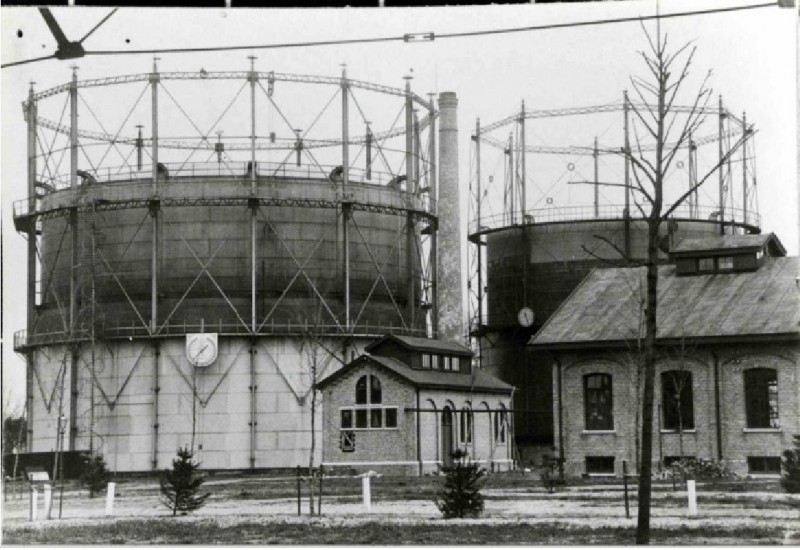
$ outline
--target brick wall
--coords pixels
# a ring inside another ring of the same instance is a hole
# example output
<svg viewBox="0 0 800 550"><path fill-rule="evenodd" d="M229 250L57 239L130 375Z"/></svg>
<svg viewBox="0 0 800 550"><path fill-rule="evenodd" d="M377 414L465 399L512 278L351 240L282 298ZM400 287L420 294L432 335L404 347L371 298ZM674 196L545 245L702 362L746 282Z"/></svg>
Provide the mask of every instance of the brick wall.
<svg viewBox="0 0 800 550"><path fill-rule="evenodd" d="M686 350L683 354L673 351L660 357L656 365L653 455L655 469L660 457L680 456L683 446L683 455L716 459L720 456L737 475L748 475L747 456L778 456L792 445L792 436L800 433L800 374L798 370L798 346L762 345L755 344ZM553 385L555 398L554 411L555 444L559 445L559 415L563 417L562 431L566 476L578 476L586 473L586 456L614 456L614 474L622 474L622 460L628 461L628 472L635 472L638 459L637 440L640 402L634 355L623 351L577 351L555 355L561 366L562 404L558 402L558 365L554 366ZM746 429L744 389L744 370L755 367L776 368L778 379L778 405L780 429ZM682 369L692 373L694 428L685 430L682 435L673 430L659 429L664 413L658 408L662 401L661 372ZM592 373L604 373L612 375L614 429L606 431L586 431L585 422L583 376ZM717 417L721 419L719 436L717 430ZM715 385L715 365L719 376ZM719 396L716 400L717 385Z"/></svg>

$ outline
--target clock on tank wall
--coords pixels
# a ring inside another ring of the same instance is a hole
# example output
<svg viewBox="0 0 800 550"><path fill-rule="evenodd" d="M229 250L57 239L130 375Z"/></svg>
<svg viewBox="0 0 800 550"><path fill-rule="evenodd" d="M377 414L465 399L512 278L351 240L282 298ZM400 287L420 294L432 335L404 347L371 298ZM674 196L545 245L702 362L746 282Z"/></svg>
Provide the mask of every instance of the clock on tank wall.
<svg viewBox="0 0 800 550"><path fill-rule="evenodd" d="M186 356L190 363L196 367L206 367L214 363L217 357L218 349L218 335L215 333L191 333L186 335Z"/></svg>
<svg viewBox="0 0 800 550"><path fill-rule="evenodd" d="M534 313L531 308L527 307L523 307L518 313L518 321L521 326L525 327L529 327L533 324L534 318Z"/></svg>

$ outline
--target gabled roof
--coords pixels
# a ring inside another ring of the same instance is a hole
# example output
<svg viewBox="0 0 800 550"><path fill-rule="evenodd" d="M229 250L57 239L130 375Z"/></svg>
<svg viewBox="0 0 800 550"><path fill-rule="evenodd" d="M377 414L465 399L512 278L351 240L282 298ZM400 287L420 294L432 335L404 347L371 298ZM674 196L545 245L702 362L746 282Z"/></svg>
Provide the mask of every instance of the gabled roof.
<svg viewBox="0 0 800 550"><path fill-rule="evenodd" d="M464 373L430 370L414 370L395 358L366 355L362 355L336 372L325 378L317 384L317 388L323 388L358 367L367 364L389 371L408 381L413 386L420 389L450 389L464 391L476 391L507 394L511 393L514 387L479 369L473 369L472 374Z"/></svg>
<svg viewBox="0 0 800 550"><path fill-rule="evenodd" d="M722 252L729 250L745 251L750 250L757 251L769 243L771 255L776 256L785 256L787 252L773 232L766 234L740 235L719 235L696 238L686 238L681 240L669 253L674 256L683 256L696 255L702 252Z"/></svg>
<svg viewBox="0 0 800 550"><path fill-rule="evenodd" d="M372 343L365 347L365 351L371 352L385 342L389 341L393 341L410 350L429 353L443 353L468 357L472 357L473 353L469 348L455 342L425 338L404 336L389 334Z"/></svg>
<svg viewBox="0 0 800 550"><path fill-rule="evenodd" d="M659 266L657 339L695 339L703 341L786 339L800 340L800 291L795 280L800 274L800 259L796 257L767 258L757 271L734 273L717 273L677 277L674 265ZM622 345L643 333L643 301L645 293L645 268L594 269L529 342L534 346L549 349Z"/></svg>

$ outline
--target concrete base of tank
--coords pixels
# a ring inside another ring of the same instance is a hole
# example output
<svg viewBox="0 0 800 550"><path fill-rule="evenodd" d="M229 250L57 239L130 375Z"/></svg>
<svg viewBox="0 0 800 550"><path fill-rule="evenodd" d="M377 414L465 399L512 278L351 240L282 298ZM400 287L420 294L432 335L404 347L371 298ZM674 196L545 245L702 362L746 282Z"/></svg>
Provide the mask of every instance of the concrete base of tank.
<svg viewBox="0 0 800 550"><path fill-rule="evenodd" d="M110 470L125 472L146 471L168 467L179 447L193 445L204 469L282 468L308 464L312 441L311 422L311 364L316 354L320 378L341 368L342 340L321 337L321 345L309 339L286 337L262 337L257 340L253 378L250 373L250 339L235 337L220 337L218 358L210 367L194 368L186 358L185 337L160 340L157 361L154 345L148 341L115 340L95 344L93 363L91 346L85 344L79 352L74 385L71 374L71 352L64 346L41 346L34 353L31 422L30 452L55 451L60 414L64 416L64 449L102 452ZM315 421L316 433L315 463L319 463L321 444L321 407L318 402ZM357 337L346 351L348 359L374 339ZM339 358L331 356L325 349L335 350ZM251 436L251 420L255 421Z"/></svg>

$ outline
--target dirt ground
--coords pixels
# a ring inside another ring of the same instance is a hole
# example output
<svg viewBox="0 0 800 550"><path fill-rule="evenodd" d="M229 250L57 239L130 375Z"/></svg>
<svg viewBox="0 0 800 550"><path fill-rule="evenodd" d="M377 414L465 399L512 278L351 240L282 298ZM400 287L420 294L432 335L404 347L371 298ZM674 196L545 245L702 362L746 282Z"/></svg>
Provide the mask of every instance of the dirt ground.
<svg viewBox="0 0 800 550"><path fill-rule="evenodd" d="M456 521L479 525L550 524L595 528L614 527L633 527L636 523L635 491L631 491L630 518L626 517L621 485L564 487L551 495L538 487L484 488L485 510L482 518ZM752 491L734 493L704 489L701 484L698 489L698 514L690 515L686 504L687 492L663 487L654 492L651 527L678 530L683 528L716 530L753 528L774 530L774 539L789 544L800 544L800 495ZM160 502L158 486L153 480L133 480L118 484L112 517L105 514L105 494L90 500L85 489L65 490L60 520L58 493L54 498L51 520L46 519L41 491L39 495L39 520L29 522L29 494L5 493L2 511L2 525L4 533L24 528L50 529L56 526L101 525L119 521L168 518L171 512ZM308 523L308 502L304 497L301 502L302 517L297 515L296 497L252 498L254 488L272 483L272 479L247 477L239 487L235 481L209 481L204 485L212 494L204 507L180 519L182 523L214 520L220 527L245 523ZM432 499L400 499L383 495L377 482L372 488L372 501L368 510L360 498L361 478L343 482L349 490L326 496L322 503L322 515L313 521L319 526L355 525L376 522L399 525L452 525L453 520L443 520ZM730 544L748 544L746 540L731 538ZM717 536L712 543L719 544L724 540Z"/></svg>

